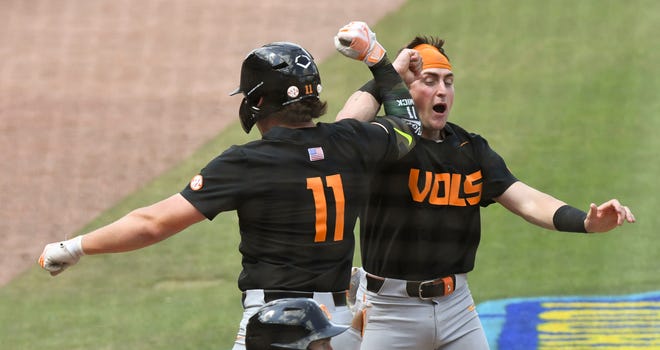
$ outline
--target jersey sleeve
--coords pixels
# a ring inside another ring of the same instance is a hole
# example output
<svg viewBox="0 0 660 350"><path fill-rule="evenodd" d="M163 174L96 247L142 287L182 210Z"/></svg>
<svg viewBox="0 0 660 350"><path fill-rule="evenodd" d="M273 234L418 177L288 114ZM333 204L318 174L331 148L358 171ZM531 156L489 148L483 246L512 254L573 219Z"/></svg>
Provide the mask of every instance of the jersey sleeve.
<svg viewBox="0 0 660 350"><path fill-rule="evenodd" d="M477 147L476 151L479 156L479 160L483 171L483 176L485 183L483 187L482 200L480 205L485 207L493 203L495 198L501 195L514 183L518 180L512 173L507 166L503 158L489 146L488 142L480 136L473 135L477 142L473 142Z"/></svg>
<svg viewBox="0 0 660 350"><path fill-rule="evenodd" d="M394 142L396 146L396 159L400 159L410 152L416 144L420 134L408 123L406 121L394 116L385 116L381 117L377 117L373 124L377 124L388 130L388 134L390 134L391 142Z"/></svg>
<svg viewBox="0 0 660 350"><path fill-rule="evenodd" d="M248 175L246 169L247 160L242 151L239 147L233 146L207 164L198 174L194 176L190 182L180 193L186 199L210 220L214 219L220 212L234 210L238 207L238 200L246 190L244 186L250 182L244 179Z"/></svg>
<svg viewBox="0 0 660 350"><path fill-rule="evenodd" d="M389 120L380 117L372 122L363 122L352 119L345 119L335 123L342 125L351 129L352 140L345 144L351 144L360 148L363 157L367 161L375 165L382 164L396 160L401 158L411 150L415 143L416 138L405 131L405 124L401 122L403 126L396 130L397 127Z"/></svg>

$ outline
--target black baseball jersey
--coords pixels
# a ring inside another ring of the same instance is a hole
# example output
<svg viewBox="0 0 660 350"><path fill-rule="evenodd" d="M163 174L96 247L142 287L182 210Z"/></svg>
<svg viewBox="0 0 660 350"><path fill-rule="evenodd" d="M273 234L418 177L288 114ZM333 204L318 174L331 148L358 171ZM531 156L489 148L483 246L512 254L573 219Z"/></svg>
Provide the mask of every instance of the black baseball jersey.
<svg viewBox="0 0 660 350"><path fill-rule="evenodd" d="M500 195L517 180L508 169L503 159L489 147L487 141L478 135L467 132L455 124L447 123L443 143L425 139L419 140L413 150L400 160L385 167L376 175L372 183L371 194L361 224L361 246L363 267L369 272L379 276L409 280L422 280L471 271L474 266L476 252L480 239L480 209L494 202L493 198Z"/></svg>
<svg viewBox="0 0 660 350"><path fill-rule="evenodd" d="M210 220L223 211L237 210L241 239L239 249L242 255L242 268L238 281L239 289L269 289L324 292L341 291L348 288L355 242L353 232L359 212L365 203L369 178L377 165L400 157L395 134L390 124L383 122L379 125L359 122L350 119L334 123L318 123L316 127L297 129L274 127L260 139L240 146L233 146L209 163L181 193L191 203Z"/></svg>

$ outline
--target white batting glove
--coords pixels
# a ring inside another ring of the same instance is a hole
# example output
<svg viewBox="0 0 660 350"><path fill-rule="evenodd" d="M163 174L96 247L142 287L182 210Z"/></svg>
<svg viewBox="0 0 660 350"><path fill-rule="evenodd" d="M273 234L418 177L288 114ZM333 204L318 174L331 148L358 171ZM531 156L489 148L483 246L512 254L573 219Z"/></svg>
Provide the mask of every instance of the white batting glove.
<svg viewBox="0 0 660 350"><path fill-rule="evenodd" d="M38 261L41 267L50 272L51 275L54 276L60 273L70 266L75 265L84 254L82 247L82 235L81 235L69 240L47 244L44 249Z"/></svg>
<svg viewBox="0 0 660 350"><path fill-rule="evenodd" d="M381 44L377 42L376 35L368 26L365 22L353 21L341 28L334 39L336 49L344 55L351 58L365 62L370 67L379 62L384 56L386 51Z"/></svg>

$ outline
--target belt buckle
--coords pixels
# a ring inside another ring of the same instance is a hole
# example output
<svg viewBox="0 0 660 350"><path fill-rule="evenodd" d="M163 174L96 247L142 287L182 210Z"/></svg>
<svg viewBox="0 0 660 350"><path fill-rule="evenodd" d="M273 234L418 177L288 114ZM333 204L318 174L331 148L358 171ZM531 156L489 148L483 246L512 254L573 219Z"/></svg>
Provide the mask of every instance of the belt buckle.
<svg viewBox="0 0 660 350"><path fill-rule="evenodd" d="M440 279L436 280L429 280L420 282L418 288L418 297L423 300L429 300L435 297L436 296L424 297L423 294L423 287L428 284L429 285L436 285L440 283L438 282L444 282Z"/></svg>
<svg viewBox="0 0 660 350"><path fill-rule="evenodd" d="M435 297L451 295L453 293L455 288L454 283L452 276L448 276L446 277L440 278L432 280L423 281L419 283L418 290L418 295L420 299L425 300L431 299ZM429 297L423 297L422 292L423 294L422 288L426 285L431 285L437 288L439 287L440 289L437 294Z"/></svg>

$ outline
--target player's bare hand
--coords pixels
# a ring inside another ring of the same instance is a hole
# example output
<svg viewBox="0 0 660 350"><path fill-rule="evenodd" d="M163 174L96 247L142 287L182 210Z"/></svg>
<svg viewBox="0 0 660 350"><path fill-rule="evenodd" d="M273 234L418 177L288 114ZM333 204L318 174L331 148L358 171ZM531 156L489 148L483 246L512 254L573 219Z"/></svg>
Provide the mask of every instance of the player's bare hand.
<svg viewBox="0 0 660 350"><path fill-rule="evenodd" d="M403 49L396 58L392 64L395 69L399 74L404 82L409 86L413 82L418 79L421 75L423 63L422 58L418 51L411 49Z"/></svg>
<svg viewBox="0 0 660 350"><path fill-rule="evenodd" d="M365 22L353 21L339 29L334 39L336 49L341 53L346 56L357 60L364 61L368 66L372 66L379 62L385 55L386 51L380 43L376 39L376 35L368 26Z"/></svg>
<svg viewBox="0 0 660 350"><path fill-rule="evenodd" d="M47 244L44 249L38 261L39 265L44 269L50 272L51 276L55 276L62 272L67 268L75 264L79 261L80 257L84 255L82 248L82 236L78 236L69 240Z"/></svg>
<svg viewBox="0 0 660 350"><path fill-rule="evenodd" d="M585 227L588 232L606 232L624 224L625 222L634 223L636 220L632 212L628 207L623 205L616 199L613 199L598 206L592 203L591 205L585 221Z"/></svg>

